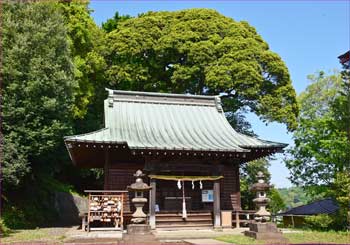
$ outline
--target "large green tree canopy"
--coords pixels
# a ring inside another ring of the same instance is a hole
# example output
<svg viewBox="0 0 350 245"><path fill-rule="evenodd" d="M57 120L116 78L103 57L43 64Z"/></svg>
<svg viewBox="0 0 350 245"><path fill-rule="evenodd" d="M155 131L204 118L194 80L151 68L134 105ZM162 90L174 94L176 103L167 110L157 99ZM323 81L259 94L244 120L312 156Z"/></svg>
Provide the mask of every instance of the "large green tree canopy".
<svg viewBox="0 0 350 245"><path fill-rule="evenodd" d="M57 8L59 9L63 16L64 23L67 29L67 38L74 66L74 78L77 82L77 86L74 90L75 99L73 108L74 116L77 120L82 119L86 121L90 121L88 124L97 124L91 122L91 120L99 120L95 117L91 118L91 115L96 115L96 107L101 108L102 99L100 100L101 95L105 96L104 90L105 82L104 76L106 65L104 56L106 47L104 32L97 26L90 15L90 11L88 7L88 1L84 0L73 0L57 4ZM102 114L101 109L98 114Z"/></svg>
<svg viewBox="0 0 350 245"><path fill-rule="evenodd" d="M62 137L71 133L72 106L74 101L73 90L75 86L73 75L73 67L70 57L69 44L67 40L67 34L62 15L53 4L45 3L23 3L21 4L4 4L2 16L3 22L2 28L3 34L2 43L4 63L2 69L3 79L2 96L3 100L2 111L4 142L3 183L5 187L17 185L30 168L47 169L51 173L55 172L54 164L62 155L57 149L64 150L63 146Z"/></svg>
<svg viewBox="0 0 350 245"><path fill-rule="evenodd" d="M149 12L138 17L124 20L117 25L117 29L109 33L107 37L110 48L108 59L109 64L108 77L112 86L119 89L127 89L145 91L156 91L178 93L209 94L222 94L225 110L233 112L241 108L249 108L265 121L277 121L286 124L290 130L295 128L298 111L295 92L292 86L287 67L278 55L270 50L268 45L248 22L237 22L220 14L214 10L204 9L191 9L174 12Z"/></svg>

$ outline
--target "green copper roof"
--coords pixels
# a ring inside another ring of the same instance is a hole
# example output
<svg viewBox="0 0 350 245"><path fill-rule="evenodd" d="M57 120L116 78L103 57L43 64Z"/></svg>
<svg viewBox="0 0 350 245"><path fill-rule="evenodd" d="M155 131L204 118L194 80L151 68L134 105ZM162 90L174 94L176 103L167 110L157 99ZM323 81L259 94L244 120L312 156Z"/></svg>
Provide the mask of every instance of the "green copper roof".
<svg viewBox="0 0 350 245"><path fill-rule="evenodd" d="M202 96L156 93L136 92L112 90L107 89L109 93L108 98L104 101L105 119L105 128L97 131L81 135L69 136L64 139L67 141L126 144L131 149L183 150L202 151L246 152L250 152L249 148L282 148L287 145L284 144L266 141L244 135L236 132L230 125L226 119L222 108L219 96Z"/></svg>

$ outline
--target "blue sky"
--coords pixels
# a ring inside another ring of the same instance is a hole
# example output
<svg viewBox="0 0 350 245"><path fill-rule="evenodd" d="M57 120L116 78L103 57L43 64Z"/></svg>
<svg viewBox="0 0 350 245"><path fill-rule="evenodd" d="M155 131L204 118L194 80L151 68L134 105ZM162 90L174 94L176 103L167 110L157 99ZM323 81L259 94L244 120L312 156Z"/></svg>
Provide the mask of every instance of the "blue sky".
<svg viewBox="0 0 350 245"><path fill-rule="evenodd" d="M91 0L90 8L93 10L92 15L97 24L100 24L113 16L116 11L122 14L127 14L134 16L147 11L172 11L191 8L209 8L214 9L224 15L239 21L243 20L247 21L256 28L258 32L269 45L271 50L279 54L285 62L290 72L293 84L298 94L305 89L308 84L307 75L322 70L327 72L340 67L337 56L350 49L350 1L337 1L333 0L325 1L220 1L176 1L172 0L156 1L105 1ZM252 124L255 132L262 138L292 144L291 134L288 134L285 125L274 123L266 125L259 120L255 115L251 114L247 116ZM279 153L276 160L272 161L270 169L272 176L271 182L278 187L286 187L291 185L287 178L289 173L282 160L283 156Z"/></svg>

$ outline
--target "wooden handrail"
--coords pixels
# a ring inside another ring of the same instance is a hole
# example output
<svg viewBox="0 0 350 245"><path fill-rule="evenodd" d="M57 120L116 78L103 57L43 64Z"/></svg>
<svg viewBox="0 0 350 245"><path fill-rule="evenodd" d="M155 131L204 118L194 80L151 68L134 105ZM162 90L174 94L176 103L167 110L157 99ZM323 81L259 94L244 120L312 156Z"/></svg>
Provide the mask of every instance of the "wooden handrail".
<svg viewBox="0 0 350 245"><path fill-rule="evenodd" d="M256 212L256 210L239 210L235 211L232 211L233 218L231 222L236 224L236 228L238 228L240 227L240 223L248 223L252 221L254 219L247 219L243 218L243 219L239 216L244 215L251 215L253 217Z"/></svg>

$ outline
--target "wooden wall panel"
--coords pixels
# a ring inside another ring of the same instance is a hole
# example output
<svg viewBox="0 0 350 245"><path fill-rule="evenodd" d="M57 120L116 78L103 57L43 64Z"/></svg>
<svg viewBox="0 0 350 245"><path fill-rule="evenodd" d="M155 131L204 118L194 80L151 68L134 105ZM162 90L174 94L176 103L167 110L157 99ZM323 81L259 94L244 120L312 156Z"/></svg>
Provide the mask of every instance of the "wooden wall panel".
<svg viewBox="0 0 350 245"><path fill-rule="evenodd" d="M221 181L221 209L224 210L240 210L241 206L240 194L239 177L239 165L225 165L225 167L223 173L224 178Z"/></svg>
<svg viewBox="0 0 350 245"><path fill-rule="evenodd" d="M220 182L221 210L240 210L241 207L239 181L239 165L227 164L223 167L222 175L225 177ZM120 163L111 163L108 172L108 181L105 187L110 190L126 190L127 187L135 181L134 173L139 169L144 170L144 164L142 163L118 162ZM164 200L165 196L182 196L182 190L178 190L176 181L165 181L157 180L157 186L156 203L160 206L160 210L164 210ZM195 188L193 191L191 182L187 181L185 189L186 193L186 196L191 196L191 200L192 210L212 210L212 203L201 203L201 193L198 181L195 182ZM124 210L127 212L132 210L130 202L132 195L130 192L125 201L125 205ZM213 181L203 181L203 189L213 189ZM144 183L149 183L148 178L144 178ZM147 203L144 208L145 212L148 208ZM178 169L181 169L180 165ZM192 173L188 175L194 175ZM147 193L146 197L148 197Z"/></svg>

